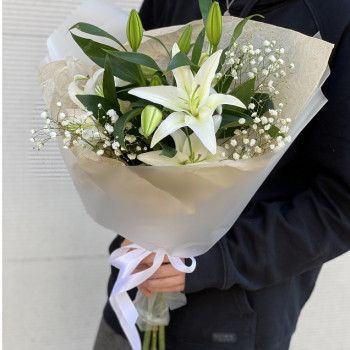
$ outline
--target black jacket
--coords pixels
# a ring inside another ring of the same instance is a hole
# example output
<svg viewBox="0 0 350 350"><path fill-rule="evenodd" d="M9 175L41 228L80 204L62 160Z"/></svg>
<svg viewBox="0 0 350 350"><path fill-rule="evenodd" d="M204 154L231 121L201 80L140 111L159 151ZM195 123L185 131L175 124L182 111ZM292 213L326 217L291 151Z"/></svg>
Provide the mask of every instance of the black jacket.
<svg viewBox="0 0 350 350"><path fill-rule="evenodd" d="M323 263L345 252L350 248L350 0L262 0L258 1L236 0L230 10L232 15L243 17L257 12L266 16L261 21L296 30L311 36L319 31L323 39L336 44L330 63L331 75L324 85L323 91L329 101L308 126L304 129L260 188L229 232L207 253L197 258L197 269L186 277L187 306L171 312L171 324L167 328L167 350L202 350L211 349L252 350L288 350L291 336L294 332L300 311L312 292L319 271ZM145 0L139 13L146 29L185 23L200 17L197 0ZM107 304L104 314L106 320L117 332L121 331L112 310ZM111 251L118 247L122 238L118 238L110 246ZM109 293L118 271L112 270ZM220 1L223 12L227 1Z"/></svg>

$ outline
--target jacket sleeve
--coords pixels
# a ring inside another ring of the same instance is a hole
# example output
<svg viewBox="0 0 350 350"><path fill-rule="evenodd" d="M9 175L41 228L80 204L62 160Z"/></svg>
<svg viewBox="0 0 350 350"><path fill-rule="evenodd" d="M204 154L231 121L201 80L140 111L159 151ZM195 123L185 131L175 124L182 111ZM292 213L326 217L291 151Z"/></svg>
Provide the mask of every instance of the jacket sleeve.
<svg viewBox="0 0 350 350"><path fill-rule="evenodd" d="M350 41L350 28L348 24L337 47L331 66L331 74L324 86L323 90L329 101L312 122L312 131L304 148L312 157L319 170L308 188L301 193L276 201L259 201L247 208L226 235L208 252L197 258L197 269L191 274L186 274L185 294L209 288L227 289L237 284L249 290L257 290L270 285L278 283L317 267L350 249Z"/></svg>

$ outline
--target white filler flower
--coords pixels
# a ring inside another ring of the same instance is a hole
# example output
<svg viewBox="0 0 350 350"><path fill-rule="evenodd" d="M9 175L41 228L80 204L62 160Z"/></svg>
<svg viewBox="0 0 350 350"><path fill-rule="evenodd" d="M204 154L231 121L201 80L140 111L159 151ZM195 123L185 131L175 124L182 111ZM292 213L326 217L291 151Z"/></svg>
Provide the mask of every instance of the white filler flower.
<svg viewBox="0 0 350 350"><path fill-rule="evenodd" d="M136 96L153 102L161 105L173 111L160 125L154 134L151 145L152 147L164 138L179 129L186 126L193 130L202 143L212 154L216 154L216 143L213 113L218 106L225 104L246 108L240 100L233 96L215 93L211 94L211 83L214 78L219 62L222 50L219 50L208 58L201 67L194 78L189 66L178 67L172 71L176 81L176 87L172 86L157 86L136 88L129 91L129 93ZM173 56L180 51L176 43L173 48Z"/></svg>

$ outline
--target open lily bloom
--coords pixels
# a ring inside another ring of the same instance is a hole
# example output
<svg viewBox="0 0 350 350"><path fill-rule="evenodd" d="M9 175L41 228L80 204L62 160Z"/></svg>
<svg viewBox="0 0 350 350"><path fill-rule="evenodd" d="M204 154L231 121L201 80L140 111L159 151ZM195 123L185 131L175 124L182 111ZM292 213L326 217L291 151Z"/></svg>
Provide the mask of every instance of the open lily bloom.
<svg viewBox="0 0 350 350"><path fill-rule="evenodd" d="M194 77L189 66L178 67L172 71L176 81L176 87L172 86L155 86L135 88L129 91L129 93L136 96L153 102L161 105L173 111L159 126L152 139L151 148L164 138L179 129L186 126L190 128L197 136L203 144L212 154L216 154L216 141L213 114L217 107L226 104L246 108L240 100L233 96L215 93L211 93L211 84L218 66L222 50L219 50L209 57L204 63ZM177 44L174 44L173 51L173 57L179 50Z"/></svg>
<svg viewBox="0 0 350 350"><path fill-rule="evenodd" d="M91 78L83 75L75 75L73 82L70 83L68 87L68 93L71 100L79 107L84 110L85 108L83 104L77 99L76 95L98 95L103 96L102 83L100 82L100 78L104 71L103 67L94 73ZM86 82L84 86L81 88L82 82Z"/></svg>
<svg viewBox="0 0 350 350"><path fill-rule="evenodd" d="M163 155L161 155L162 151L154 151L141 154L138 157L139 160L149 165L156 166L173 166L200 163L213 162L227 159L226 153L224 148L217 146L215 154L211 154L199 139L196 134L192 133L188 138L182 130L177 130L171 135L174 140L177 152L175 156L171 158ZM214 119L221 121L220 116L214 116Z"/></svg>

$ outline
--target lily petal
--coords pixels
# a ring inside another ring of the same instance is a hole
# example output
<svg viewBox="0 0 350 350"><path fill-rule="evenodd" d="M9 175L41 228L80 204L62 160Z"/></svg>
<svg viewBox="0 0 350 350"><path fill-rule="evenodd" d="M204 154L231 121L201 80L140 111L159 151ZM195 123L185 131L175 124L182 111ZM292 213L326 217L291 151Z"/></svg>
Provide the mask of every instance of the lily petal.
<svg viewBox="0 0 350 350"><path fill-rule="evenodd" d="M207 149L200 140L195 133L192 133L189 138L191 142L191 148L190 147L189 141L187 138L184 145L183 152L189 154L190 157L191 155L191 150L192 148L192 155L194 159L197 159L199 155L200 156L200 160L202 160L206 158L208 154L208 150Z"/></svg>
<svg viewBox="0 0 350 350"><path fill-rule="evenodd" d="M179 112L185 110L186 106L182 100L187 96L182 96L185 94L181 94L181 90L176 87L170 86L151 86L147 87L141 87L129 90L129 94L130 94L138 97L161 105L174 111L178 111Z"/></svg>
<svg viewBox="0 0 350 350"><path fill-rule="evenodd" d="M75 80L69 84L68 89L68 94L72 102L74 103L80 108L84 110L85 110L85 106L77 99L76 95L84 95L84 91L79 88L76 84Z"/></svg>
<svg viewBox="0 0 350 350"><path fill-rule="evenodd" d="M186 125L191 128L201 141L206 148L213 154L215 154L217 145L216 144L215 132L213 119L211 115L204 118L196 118L190 115L185 115L185 121Z"/></svg>
<svg viewBox="0 0 350 350"><path fill-rule="evenodd" d="M172 166L170 165L176 166L184 164L188 159L188 156L187 156L181 152L177 152L177 153L174 157L170 158L166 156L160 155L162 151L151 151L153 152L149 152L138 155L138 159L143 162L150 165L155 166Z"/></svg>
<svg viewBox="0 0 350 350"><path fill-rule="evenodd" d="M207 101L203 101L203 105L199 108L199 114L208 114L212 115L217 107L220 105L226 104L235 106L240 107L245 109L246 107L239 99L235 97L230 95L218 94L212 94L205 100Z"/></svg>
<svg viewBox="0 0 350 350"><path fill-rule="evenodd" d="M219 62L222 50L218 50L218 51L211 55L204 63L199 70L194 79L195 87L199 86L197 93L200 101L204 100L209 96L211 85L211 83L214 78Z"/></svg>
<svg viewBox="0 0 350 350"><path fill-rule="evenodd" d="M175 143L176 150L179 152L183 152L183 149L186 138L186 135L180 128L173 133L171 135Z"/></svg>
<svg viewBox="0 0 350 350"><path fill-rule="evenodd" d="M172 71L175 78L177 87L180 89L185 91L188 97L191 94L193 86L194 80L193 75L189 66L183 66L177 68L173 70Z"/></svg>
<svg viewBox="0 0 350 350"><path fill-rule="evenodd" d="M105 69L101 68L97 70L93 75L87 82L84 88L84 94L93 95L95 95L95 87L100 77L104 72L104 70Z"/></svg>
<svg viewBox="0 0 350 350"><path fill-rule="evenodd" d="M189 66L182 66L172 70L172 72L176 81L176 84L178 88L183 90L186 91L187 95L190 95L192 90L194 79L192 72ZM172 57L174 57L180 50L176 42L173 46L172 51Z"/></svg>
<svg viewBox="0 0 350 350"><path fill-rule="evenodd" d="M215 134L219 129L221 124L222 118L222 116L220 115L214 115L213 118L214 124Z"/></svg>
<svg viewBox="0 0 350 350"><path fill-rule="evenodd" d="M217 151L215 155L210 154L206 157L205 161L211 162L225 160L223 159L227 159L227 157L223 157L223 154L227 155L226 154L226 150L222 147L218 146L217 149Z"/></svg>
<svg viewBox="0 0 350 350"><path fill-rule="evenodd" d="M186 126L185 121L185 114L182 112L175 112L171 114L159 125L159 126L153 136L151 144L151 148L160 141L167 136L173 133L182 127Z"/></svg>

